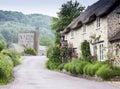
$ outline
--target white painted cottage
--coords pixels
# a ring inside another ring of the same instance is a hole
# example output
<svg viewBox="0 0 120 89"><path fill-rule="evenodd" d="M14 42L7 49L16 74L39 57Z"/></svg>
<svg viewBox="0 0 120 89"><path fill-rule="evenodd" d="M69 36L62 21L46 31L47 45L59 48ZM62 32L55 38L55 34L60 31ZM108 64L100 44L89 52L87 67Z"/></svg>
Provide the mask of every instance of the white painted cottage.
<svg viewBox="0 0 120 89"><path fill-rule="evenodd" d="M91 54L93 55L97 54L97 56L98 60L103 61L107 59L109 57L106 55L112 55L120 60L120 0L100 0L95 3L87 8L83 13L70 23L66 29L61 33L63 38L63 40L67 41L68 44L71 43L76 50L79 55L81 54L80 47L81 43L85 40L86 40L91 43L90 46ZM92 39L93 37L95 38L94 40Z"/></svg>

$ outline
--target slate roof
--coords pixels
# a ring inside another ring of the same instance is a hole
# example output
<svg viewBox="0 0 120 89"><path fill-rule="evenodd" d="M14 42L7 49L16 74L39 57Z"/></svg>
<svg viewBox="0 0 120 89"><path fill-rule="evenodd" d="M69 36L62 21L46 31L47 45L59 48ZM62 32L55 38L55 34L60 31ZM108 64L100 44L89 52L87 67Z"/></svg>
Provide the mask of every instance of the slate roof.
<svg viewBox="0 0 120 89"><path fill-rule="evenodd" d="M69 32L71 31L69 30L74 30L78 28L82 27L83 24L87 24L92 22L97 19L95 18L97 17L101 17L101 18L107 15L111 12L120 4L120 0L101 0L97 1L97 2L90 6L88 6L88 7L82 14L72 21L62 33L65 34Z"/></svg>

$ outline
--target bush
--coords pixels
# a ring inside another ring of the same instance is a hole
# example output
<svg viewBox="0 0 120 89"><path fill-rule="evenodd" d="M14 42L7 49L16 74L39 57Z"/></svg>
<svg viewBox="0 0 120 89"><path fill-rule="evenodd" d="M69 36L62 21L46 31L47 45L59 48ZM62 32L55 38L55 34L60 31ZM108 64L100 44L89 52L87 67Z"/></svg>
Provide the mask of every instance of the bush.
<svg viewBox="0 0 120 89"><path fill-rule="evenodd" d="M46 64L46 68L50 69L51 70L58 70L58 66L62 63L58 62L56 62L52 60L47 60Z"/></svg>
<svg viewBox="0 0 120 89"><path fill-rule="evenodd" d="M32 55L36 55L36 53L34 49L32 48L26 48L25 50L24 48L24 53Z"/></svg>
<svg viewBox="0 0 120 89"><path fill-rule="evenodd" d="M91 58L90 47L89 43L86 39L85 41L81 43L81 48L82 56L85 60L90 61L91 61L90 58L91 60L90 56Z"/></svg>
<svg viewBox="0 0 120 89"><path fill-rule="evenodd" d="M61 72L64 68L65 63L63 63L59 65L58 68Z"/></svg>
<svg viewBox="0 0 120 89"><path fill-rule="evenodd" d="M102 62L97 62L91 67L90 74L92 76L94 76L96 72L103 64Z"/></svg>
<svg viewBox="0 0 120 89"><path fill-rule="evenodd" d="M70 62L68 64L67 62L64 66L64 68L66 71L70 71L70 67L68 66L70 66Z"/></svg>
<svg viewBox="0 0 120 89"><path fill-rule="evenodd" d="M88 69L92 64L89 63L87 64L86 65L83 69L83 73L87 75L88 75Z"/></svg>
<svg viewBox="0 0 120 89"><path fill-rule="evenodd" d="M96 75L106 80L111 78L114 77L114 73L111 68L110 70L110 66L107 64L103 65L96 73Z"/></svg>
<svg viewBox="0 0 120 89"><path fill-rule="evenodd" d="M7 50L5 49L1 51L1 53L10 57L13 62L14 66L18 65L19 64L20 64L19 58L20 60L20 54L12 50Z"/></svg>
<svg viewBox="0 0 120 89"><path fill-rule="evenodd" d="M5 84L9 82L12 78L13 67L13 63L10 59L10 57L2 54L0 54L0 84Z"/></svg>
<svg viewBox="0 0 120 89"><path fill-rule="evenodd" d="M0 40L0 51L2 51L6 46L6 44L4 40Z"/></svg>
<svg viewBox="0 0 120 89"><path fill-rule="evenodd" d="M54 60L56 62L61 62L60 57L60 47L58 46L53 46L55 47L50 47L47 52L47 55L50 60Z"/></svg>
<svg viewBox="0 0 120 89"><path fill-rule="evenodd" d="M76 66L76 72L82 74L83 74L83 71L84 67L89 63L86 61L82 61L78 62L78 64Z"/></svg>

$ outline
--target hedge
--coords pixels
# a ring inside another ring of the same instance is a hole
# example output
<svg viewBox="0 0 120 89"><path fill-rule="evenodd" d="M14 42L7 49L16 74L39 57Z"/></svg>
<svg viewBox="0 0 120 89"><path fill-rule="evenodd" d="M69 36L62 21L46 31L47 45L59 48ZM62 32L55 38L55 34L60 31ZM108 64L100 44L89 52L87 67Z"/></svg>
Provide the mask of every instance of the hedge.
<svg viewBox="0 0 120 89"><path fill-rule="evenodd" d="M13 63L10 57L2 54L0 54L0 84L7 84L12 78L13 67Z"/></svg>

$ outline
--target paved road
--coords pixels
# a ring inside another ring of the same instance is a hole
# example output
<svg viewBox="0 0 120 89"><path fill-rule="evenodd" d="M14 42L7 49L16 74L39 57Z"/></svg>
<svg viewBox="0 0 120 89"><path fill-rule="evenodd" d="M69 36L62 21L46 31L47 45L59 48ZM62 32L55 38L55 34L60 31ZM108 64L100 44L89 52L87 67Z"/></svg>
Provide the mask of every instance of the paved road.
<svg viewBox="0 0 120 89"><path fill-rule="evenodd" d="M1 86L0 89L120 89L120 86L119 88L115 86L110 85L106 83L101 82L97 82L84 79L74 77L64 74L56 72L51 71L46 69L45 67L45 63L46 59L45 57L26 57L26 60L23 61L21 65L17 66L14 70L15 80L11 83L5 86Z"/></svg>

